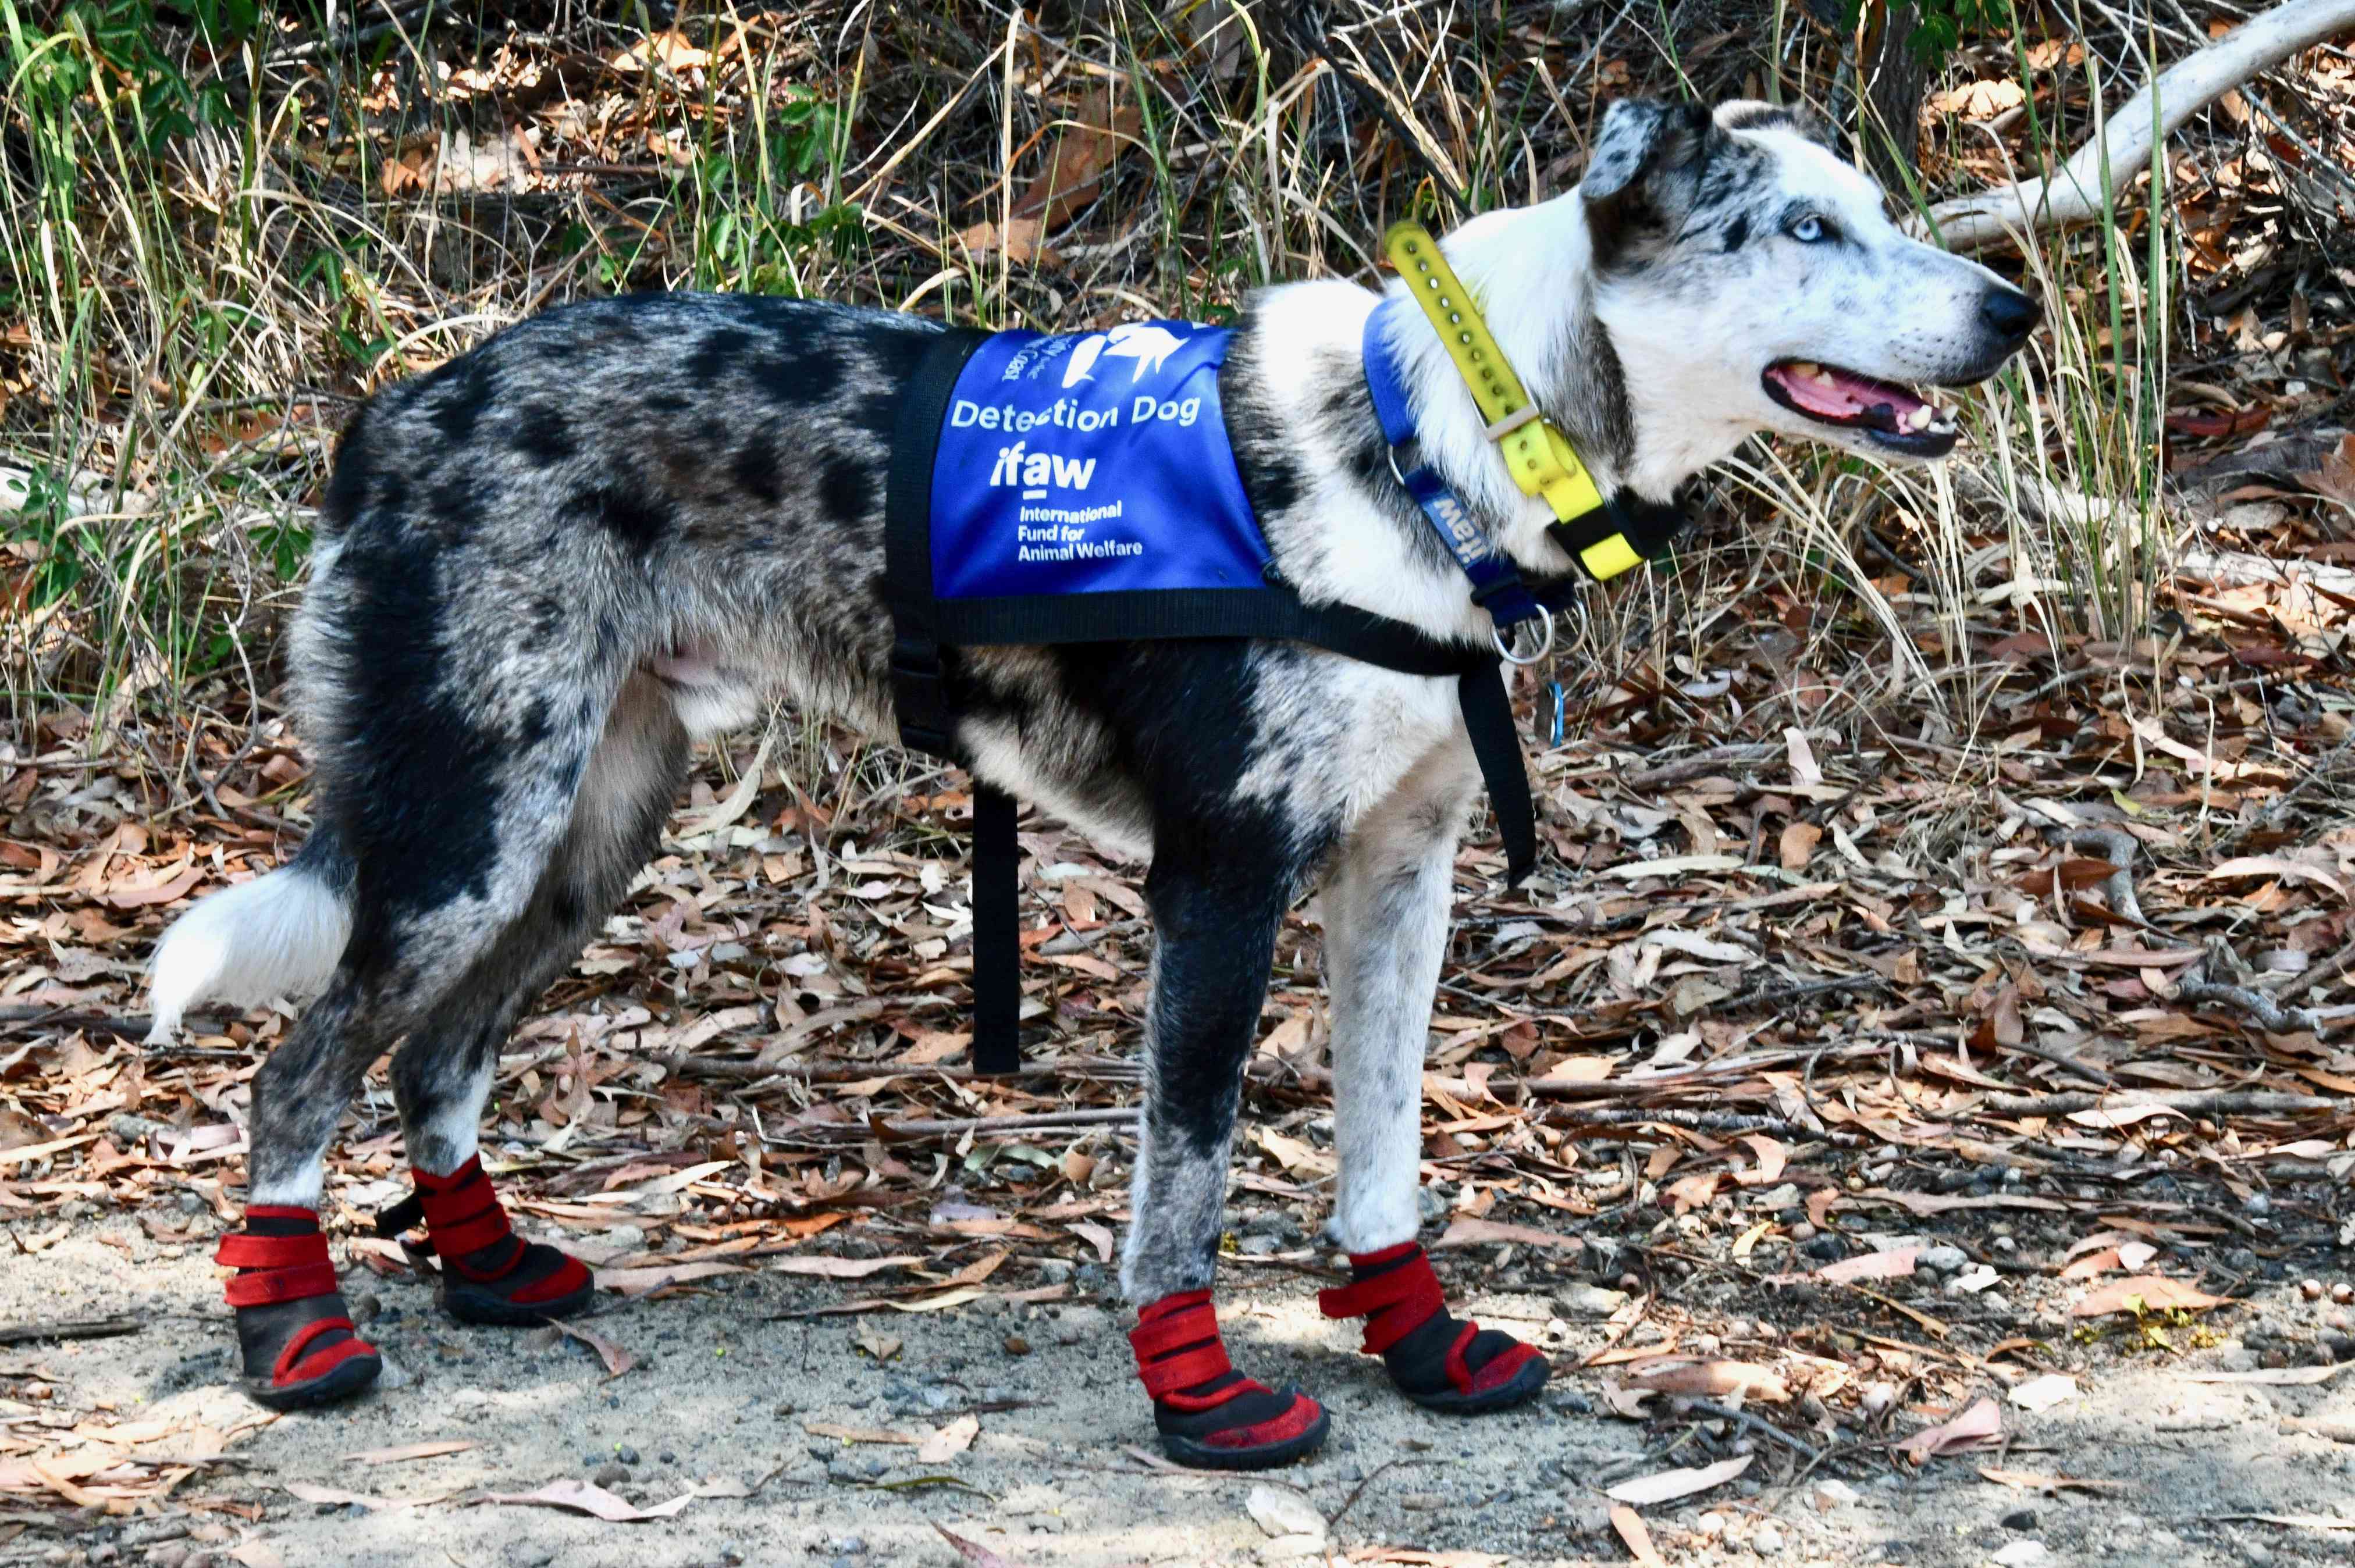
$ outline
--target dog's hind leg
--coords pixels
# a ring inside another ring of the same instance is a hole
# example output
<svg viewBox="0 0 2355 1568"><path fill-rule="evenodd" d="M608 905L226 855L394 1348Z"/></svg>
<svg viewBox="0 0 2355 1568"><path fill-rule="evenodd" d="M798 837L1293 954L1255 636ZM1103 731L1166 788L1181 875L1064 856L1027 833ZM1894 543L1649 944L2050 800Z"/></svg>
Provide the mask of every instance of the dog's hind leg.
<svg viewBox="0 0 2355 1568"><path fill-rule="evenodd" d="M1328 1420L1316 1402L1291 1390L1272 1391L1232 1370L1220 1341L1210 1295L1244 1062L1253 1044L1269 980L1273 942L1292 889L1279 849L1254 854L1229 824L1190 824L1182 832L1163 824L1156 830L1156 855L1146 886L1156 939L1147 1028L1146 1105L1123 1266L1124 1291L1141 1309L1131 1338L1166 1451L1180 1462L1203 1467L1259 1468L1288 1462L1322 1444Z"/></svg>
<svg viewBox="0 0 2355 1568"><path fill-rule="evenodd" d="M392 1063L392 1076L418 1194L379 1223L395 1231L422 1220L442 1261L441 1298L454 1317L475 1322L531 1323L576 1311L590 1301L587 1270L549 1245L526 1243L511 1232L476 1156L478 1128L501 1050L517 1018L564 969L653 853L687 762L687 738L668 698L652 678L640 673L626 683L583 776L564 839L544 872L526 912L502 933L496 945L412 1031Z"/></svg>
<svg viewBox="0 0 2355 1568"><path fill-rule="evenodd" d="M345 1397L373 1380L378 1362L345 1312L316 1213L325 1148L370 1062L429 1017L480 967L496 962L503 935L528 912L571 820L571 805L619 686L591 674L546 690L517 725L443 703L430 715L389 704L373 705L323 747L322 794L355 863L351 935L326 989L252 1080L247 1227L224 1238L218 1260L240 1271L226 1287L237 1317L247 1388L261 1402L283 1409Z"/></svg>
<svg viewBox="0 0 2355 1568"><path fill-rule="evenodd" d="M1508 1335L1450 1318L1431 1265L1417 1242L1422 1081L1433 997L1447 943L1455 853L1477 777L1467 745L1460 736L1421 760L1394 793L1359 822L1328 878L1323 899L1327 968L1332 1007L1337 1196L1330 1232L1353 1258L1353 1283L1320 1297L1328 1317L1367 1317L1363 1349L1383 1357L1396 1385L1420 1404L1462 1413L1506 1407L1533 1396L1549 1374L1544 1361Z"/></svg>

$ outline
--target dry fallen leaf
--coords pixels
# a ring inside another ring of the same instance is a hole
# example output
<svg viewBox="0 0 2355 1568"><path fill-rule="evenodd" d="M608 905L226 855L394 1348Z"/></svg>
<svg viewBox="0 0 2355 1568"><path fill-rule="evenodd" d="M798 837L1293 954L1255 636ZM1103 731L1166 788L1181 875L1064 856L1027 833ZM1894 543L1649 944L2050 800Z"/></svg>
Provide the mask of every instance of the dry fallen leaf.
<svg viewBox="0 0 2355 1568"><path fill-rule="evenodd" d="M933 1528L953 1548L964 1561L976 1568L1021 1568L1021 1566L987 1547L956 1535L934 1521Z"/></svg>
<svg viewBox="0 0 2355 1568"><path fill-rule="evenodd" d="M564 1478L526 1494L486 1494L485 1500L492 1503L553 1507L589 1515L608 1522L623 1523L671 1518L682 1510L695 1499L691 1492L643 1510L591 1482Z"/></svg>
<svg viewBox="0 0 2355 1568"><path fill-rule="evenodd" d="M1515 1244L1580 1251L1584 1244L1575 1235L1532 1226L1457 1215L1435 1245L1439 1248L1493 1244Z"/></svg>
<svg viewBox="0 0 2355 1568"><path fill-rule="evenodd" d="M1732 1396L1771 1403L1785 1402L1791 1394L1784 1380L1766 1368L1737 1361L1715 1360L1700 1361L1678 1361L1659 1365L1637 1365L1625 1369L1628 1383L1646 1391L1689 1397L1720 1398Z"/></svg>
<svg viewBox="0 0 2355 1568"><path fill-rule="evenodd" d="M2121 1279L2098 1287L2070 1308L2071 1316L2094 1317L2135 1310L2201 1310L2226 1304L2227 1298L2211 1296L2185 1283L2165 1277L2151 1275Z"/></svg>
<svg viewBox="0 0 2355 1568"><path fill-rule="evenodd" d="M922 1440L919 1446L918 1460L926 1465L939 1465L969 1450L979 1431L979 1418L968 1413L951 1421Z"/></svg>
<svg viewBox="0 0 2355 1568"><path fill-rule="evenodd" d="M396 1446L359 1451L342 1456L346 1461L376 1466L444 1456L468 1451L480 1446L474 1440L442 1439L422 1441Z"/></svg>
<svg viewBox="0 0 2355 1568"><path fill-rule="evenodd" d="M1611 1508L1609 1514L1610 1522L1636 1562L1644 1568L1666 1568L1665 1561L1659 1556L1644 1521L1632 1507L1618 1502Z"/></svg>
<svg viewBox="0 0 2355 1568"><path fill-rule="evenodd" d="M665 1287L704 1278L747 1272L742 1266L707 1262L595 1271L595 1281L598 1288L613 1290L625 1297L636 1298Z"/></svg>
<svg viewBox="0 0 2355 1568"><path fill-rule="evenodd" d="M1674 1469L1624 1481L1606 1489L1606 1496L1623 1504L1647 1506L1676 1499L1720 1486L1742 1475L1756 1459L1756 1454L1741 1456L1704 1467Z"/></svg>
<svg viewBox="0 0 2355 1568"><path fill-rule="evenodd" d="M2012 1404L2030 1413L2040 1413L2077 1395L2080 1391L2074 1379L2063 1373L2050 1373L2029 1380L2010 1389L2009 1398Z"/></svg>
<svg viewBox="0 0 2355 1568"><path fill-rule="evenodd" d="M822 1277L861 1278L886 1269L922 1263L923 1258L911 1255L871 1258L857 1258L815 1255L809 1256L786 1255L772 1259L767 1266L772 1271Z"/></svg>
<svg viewBox="0 0 2355 1568"><path fill-rule="evenodd" d="M1819 1282L1833 1283L1907 1277L1914 1274L1921 1249L1918 1245L1860 1254L1826 1265L1812 1277Z"/></svg>
<svg viewBox="0 0 2355 1568"><path fill-rule="evenodd" d="M561 1320L551 1320L549 1325L562 1334L587 1345L599 1356L606 1370L608 1381L622 1376L637 1365L638 1359L634 1353L609 1338Z"/></svg>
<svg viewBox="0 0 2355 1568"><path fill-rule="evenodd" d="M832 1437L845 1442L911 1446L921 1446L923 1440L911 1435L890 1429L852 1427L817 1422L804 1422L804 1430L813 1436Z"/></svg>
<svg viewBox="0 0 2355 1568"><path fill-rule="evenodd" d="M2001 1433L2000 1412L1994 1400L1983 1397L1953 1419L1918 1433L1896 1445L1896 1448L1921 1465L1943 1454L1978 1446L1990 1440Z"/></svg>
<svg viewBox="0 0 2355 1568"><path fill-rule="evenodd" d="M2121 1480L2066 1477L1980 1466L1977 1473L1989 1481L2020 1489L2032 1489L2050 1493L2068 1489L2095 1491L2130 1489L2132 1483Z"/></svg>

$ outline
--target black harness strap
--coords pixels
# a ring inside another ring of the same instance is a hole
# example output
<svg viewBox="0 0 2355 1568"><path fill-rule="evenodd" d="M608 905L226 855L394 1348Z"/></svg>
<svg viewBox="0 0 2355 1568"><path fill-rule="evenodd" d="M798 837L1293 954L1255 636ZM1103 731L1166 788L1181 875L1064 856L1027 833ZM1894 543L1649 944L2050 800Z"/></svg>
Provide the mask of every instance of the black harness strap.
<svg viewBox="0 0 2355 1568"><path fill-rule="evenodd" d="M988 334L965 328L943 332L928 350L900 398L887 476L885 588L895 628L890 668L893 702L903 741L911 749L962 764L943 684L930 547L930 498L939 433L960 371Z"/></svg>
<svg viewBox="0 0 2355 1568"><path fill-rule="evenodd" d="M1012 1073L1019 1069L1019 846L1017 832L1017 802L1010 794L976 779L974 787L973 917L972 952L975 1024L971 1060L977 1070L994 1074Z"/></svg>

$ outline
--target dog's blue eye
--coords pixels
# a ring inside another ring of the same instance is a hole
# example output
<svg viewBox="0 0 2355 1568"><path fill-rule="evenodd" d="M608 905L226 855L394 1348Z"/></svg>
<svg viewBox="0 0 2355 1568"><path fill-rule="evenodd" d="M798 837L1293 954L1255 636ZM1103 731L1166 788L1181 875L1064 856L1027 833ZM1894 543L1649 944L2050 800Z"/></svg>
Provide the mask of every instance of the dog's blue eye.
<svg viewBox="0 0 2355 1568"><path fill-rule="evenodd" d="M1800 218L1790 227L1789 233L1794 238L1803 243L1813 244L1821 242L1833 237L1833 232L1828 225L1817 216L1809 215Z"/></svg>

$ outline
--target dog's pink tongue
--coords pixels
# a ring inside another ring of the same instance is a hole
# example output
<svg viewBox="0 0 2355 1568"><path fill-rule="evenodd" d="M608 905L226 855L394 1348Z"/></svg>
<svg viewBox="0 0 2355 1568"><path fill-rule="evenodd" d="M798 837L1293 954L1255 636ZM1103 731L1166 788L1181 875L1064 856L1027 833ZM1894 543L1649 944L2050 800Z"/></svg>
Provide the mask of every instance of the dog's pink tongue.
<svg viewBox="0 0 2355 1568"><path fill-rule="evenodd" d="M1878 382L1830 366L1796 362L1775 366L1776 378L1796 404L1810 413L1831 418L1854 418L1881 407L1898 418L1909 415L1923 401L1902 387Z"/></svg>

